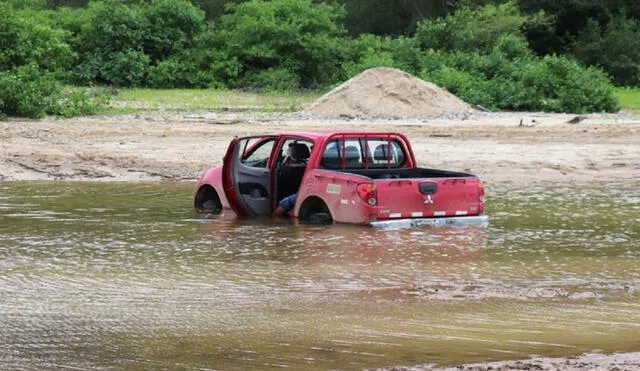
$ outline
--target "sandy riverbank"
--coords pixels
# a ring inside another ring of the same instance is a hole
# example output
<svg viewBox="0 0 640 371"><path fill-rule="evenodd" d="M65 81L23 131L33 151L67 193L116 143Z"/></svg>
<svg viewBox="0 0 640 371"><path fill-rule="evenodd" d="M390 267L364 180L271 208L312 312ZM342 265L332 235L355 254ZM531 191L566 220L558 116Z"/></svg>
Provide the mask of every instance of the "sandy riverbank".
<svg viewBox="0 0 640 371"><path fill-rule="evenodd" d="M128 181L161 179L176 180L195 180L206 167L220 164L229 141L234 135L252 135L283 130L344 128L403 132L411 139L418 160L421 166L472 172L484 179L488 186L524 186L536 184L606 184L611 183L640 184L640 112L588 115L577 124L566 123L576 115L521 113L475 113L449 117L397 120L336 120L298 114L219 113L188 111L162 111L147 114L77 118L73 119L13 120L0 123L0 180L87 180Z"/></svg>

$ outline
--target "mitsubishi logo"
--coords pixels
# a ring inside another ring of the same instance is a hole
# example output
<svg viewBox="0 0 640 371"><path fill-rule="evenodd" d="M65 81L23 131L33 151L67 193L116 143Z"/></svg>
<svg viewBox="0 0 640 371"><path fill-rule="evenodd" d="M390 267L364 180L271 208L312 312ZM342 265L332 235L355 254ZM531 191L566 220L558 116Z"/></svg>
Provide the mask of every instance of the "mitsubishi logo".
<svg viewBox="0 0 640 371"><path fill-rule="evenodd" d="M434 200L431 197L431 195L427 195L427 197L424 201L425 206L427 204L434 204Z"/></svg>

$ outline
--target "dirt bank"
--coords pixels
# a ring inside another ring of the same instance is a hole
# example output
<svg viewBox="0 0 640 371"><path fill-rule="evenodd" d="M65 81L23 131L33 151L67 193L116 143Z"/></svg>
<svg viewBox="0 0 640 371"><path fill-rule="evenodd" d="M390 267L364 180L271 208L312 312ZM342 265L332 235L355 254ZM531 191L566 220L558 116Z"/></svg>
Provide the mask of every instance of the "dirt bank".
<svg viewBox="0 0 640 371"><path fill-rule="evenodd" d="M122 181L159 179L195 180L206 167L219 164L229 141L233 136L275 132L279 130L345 128L351 129L392 130L406 133L412 141L418 160L422 166L473 172L483 178L489 186L524 186L534 184L568 184L611 183L640 184L640 112L629 112L612 115L586 115L576 124L566 123L576 115L516 113L476 113L457 116L398 120L348 120L326 119L300 114L219 114L208 112L163 111L145 114L70 119L14 120L0 123L0 180L111 180Z"/></svg>

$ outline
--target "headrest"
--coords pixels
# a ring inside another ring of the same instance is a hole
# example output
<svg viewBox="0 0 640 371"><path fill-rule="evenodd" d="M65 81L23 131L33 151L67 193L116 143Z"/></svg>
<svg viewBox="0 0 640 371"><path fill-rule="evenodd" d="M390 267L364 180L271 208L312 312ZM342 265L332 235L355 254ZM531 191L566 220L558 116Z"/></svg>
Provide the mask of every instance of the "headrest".
<svg viewBox="0 0 640 371"><path fill-rule="evenodd" d="M303 161L308 159L310 155L310 151L306 144L296 142L291 144L290 152L290 156L297 161Z"/></svg>
<svg viewBox="0 0 640 371"><path fill-rule="evenodd" d="M359 149L355 146L349 146L345 148L345 157L347 161L358 161L360 158L360 153Z"/></svg>
<svg viewBox="0 0 640 371"><path fill-rule="evenodd" d="M374 158L375 160L386 161L388 157L388 153L387 148L388 150L388 145L386 144L379 144L375 149L374 154Z"/></svg>

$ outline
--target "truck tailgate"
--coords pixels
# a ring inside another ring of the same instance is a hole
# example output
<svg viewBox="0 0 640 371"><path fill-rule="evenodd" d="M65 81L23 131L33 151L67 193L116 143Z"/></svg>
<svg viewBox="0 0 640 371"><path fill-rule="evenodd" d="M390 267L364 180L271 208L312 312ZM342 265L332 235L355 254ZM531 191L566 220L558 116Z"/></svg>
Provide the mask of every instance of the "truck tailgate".
<svg viewBox="0 0 640 371"><path fill-rule="evenodd" d="M480 215L484 210L484 188L481 181L475 177L455 177L451 178L427 178L405 179L380 179L374 181L377 189L378 209L377 220L404 218L421 218L463 216Z"/></svg>

